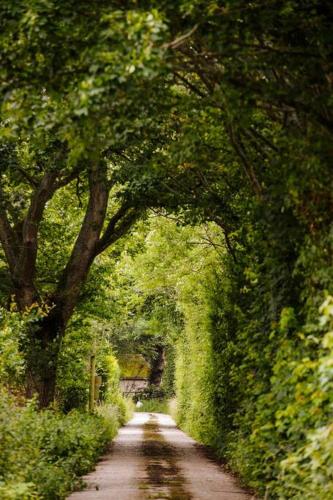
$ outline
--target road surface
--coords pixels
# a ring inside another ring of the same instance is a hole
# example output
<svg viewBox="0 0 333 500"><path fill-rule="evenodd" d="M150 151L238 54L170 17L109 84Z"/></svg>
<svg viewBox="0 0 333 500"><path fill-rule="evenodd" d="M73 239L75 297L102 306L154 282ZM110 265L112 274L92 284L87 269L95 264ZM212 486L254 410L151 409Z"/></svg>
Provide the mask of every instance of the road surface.
<svg viewBox="0 0 333 500"><path fill-rule="evenodd" d="M110 451L98 464L95 471L84 477L87 486L85 490L71 494L68 500L141 500L156 499L183 500L251 500L251 496L239 486L233 476L223 471L220 465L208 457L203 448L185 434L176 428L174 421L167 415L155 413L136 413L133 419L124 427L120 431L113 443Z"/></svg>

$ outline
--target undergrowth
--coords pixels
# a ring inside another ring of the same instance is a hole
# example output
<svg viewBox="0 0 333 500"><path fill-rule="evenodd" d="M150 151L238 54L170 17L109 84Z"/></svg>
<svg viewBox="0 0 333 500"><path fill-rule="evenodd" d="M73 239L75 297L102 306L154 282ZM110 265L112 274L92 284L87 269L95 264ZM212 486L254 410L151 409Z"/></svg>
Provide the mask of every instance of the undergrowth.
<svg viewBox="0 0 333 500"><path fill-rule="evenodd" d="M55 500L64 499L74 489L79 488L82 483L80 476L89 471L112 438L116 435L120 423L124 422L128 416L123 408L120 412L116 405L109 405L98 410L98 414L88 414L75 409L66 415L53 410L37 411L35 404L31 402L24 406L19 406L13 397L0 393L0 499L5 500L35 500L40 499Z"/></svg>

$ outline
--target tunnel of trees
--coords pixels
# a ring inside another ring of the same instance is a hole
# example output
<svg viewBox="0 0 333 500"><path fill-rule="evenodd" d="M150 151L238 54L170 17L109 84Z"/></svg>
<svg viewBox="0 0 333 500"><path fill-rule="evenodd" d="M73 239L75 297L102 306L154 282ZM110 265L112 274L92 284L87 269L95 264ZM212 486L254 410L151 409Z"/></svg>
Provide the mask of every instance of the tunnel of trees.
<svg viewBox="0 0 333 500"><path fill-rule="evenodd" d="M124 354L142 355L153 368L151 380L173 403L177 423L195 438L211 447L247 484L266 498L333 499L332 467L333 341L332 163L333 5L329 0L208 1L14 0L0 4L0 330L1 414L8 416L19 406L22 420L35 418L35 428L60 427L63 412L87 407L89 390L88 356L95 352L104 398L126 410L117 388L118 357ZM48 468L30 470L23 457L9 453L0 459L0 495L4 498L32 498L35 490L44 498L62 498L74 485L60 478L41 487ZM86 426L88 443L96 417L73 412L73 426ZM40 410L51 406L57 410L38 411L22 401L34 397ZM24 439L12 422L14 444ZM13 463L25 464L19 482ZM105 436L99 436L99 444L88 459L92 462ZM14 447L6 436L3 447ZM85 472L82 463L74 472Z"/></svg>

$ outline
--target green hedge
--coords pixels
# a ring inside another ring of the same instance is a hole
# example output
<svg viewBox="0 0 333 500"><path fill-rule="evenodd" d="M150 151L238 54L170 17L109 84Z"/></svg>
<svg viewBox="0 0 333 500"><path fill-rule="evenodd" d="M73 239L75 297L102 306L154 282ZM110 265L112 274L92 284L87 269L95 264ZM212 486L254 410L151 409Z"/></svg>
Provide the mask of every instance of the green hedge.
<svg viewBox="0 0 333 500"><path fill-rule="evenodd" d="M50 410L39 412L32 403L19 407L14 398L1 393L0 400L0 499L5 500L19 500L42 499L52 500L66 498L69 492L80 486L80 476L88 472L116 433L119 425L119 412L117 407L110 407L102 411L102 415L92 415L74 410L66 415Z"/></svg>
<svg viewBox="0 0 333 500"><path fill-rule="evenodd" d="M320 309L320 314L304 326L298 325L293 308L282 308L279 321L267 332L260 323L258 314L244 315L226 279L216 290L211 286L211 301L203 299L206 293L197 289L196 304L183 302L186 321L185 328L177 342L176 384L177 388L177 423L198 440L214 448L220 457L226 460L234 471L238 473L245 483L257 490L259 494L269 499L326 500L333 499L333 428L332 424L333 382L333 298L328 297Z"/></svg>

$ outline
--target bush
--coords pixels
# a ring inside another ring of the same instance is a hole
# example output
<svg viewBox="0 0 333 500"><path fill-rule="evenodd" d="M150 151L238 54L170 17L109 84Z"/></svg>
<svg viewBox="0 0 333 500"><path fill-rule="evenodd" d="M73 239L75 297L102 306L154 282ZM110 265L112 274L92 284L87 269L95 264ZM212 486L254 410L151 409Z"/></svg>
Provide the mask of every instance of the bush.
<svg viewBox="0 0 333 500"><path fill-rule="evenodd" d="M283 308L277 321L261 333L259 320L244 316L234 304L233 296L228 297L227 281L222 285L226 288L217 297L217 305L208 302L199 318L195 321L198 304L187 321L182 335L177 342L177 369L176 374L177 396L177 423L196 439L213 447L220 457L224 459L245 483L270 499L311 499L326 500L333 498L333 483L332 479L333 457L332 397L333 387L333 298L328 296L320 309L320 322L315 315L305 323L298 326L294 308ZM205 325L203 321L205 313L211 315L212 322ZM213 386L207 375L213 367L214 375ZM212 426L208 425L210 415L213 421ZM200 352L197 348L200 343L203 347Z"/></svg>
<svg viewBox="0 0 333 500"><path fill-rule="evenodd" d="M0 445L1 449L0 466L0 499L5 500L17 500L44 499L51 500L66 498L69 492L80 485L81 481L79 476L89 471L109 442L115 435L119 426L119 410L115 407L108 407L107 411L102 411L97 415L92 415L75 410L66 415L50 410L38 412L32 402L20 408L13 398L4 394L0 394Z"/></svg>
<svg viewBox="0 0 333 500"><path fill-rule="evenodd" d="M303 403L302 407L294 412L296 421L301 425L307 424L306 429L305 444L301 446L294 452L289 454L281 463L280 483L284 488L277 487L277 491L283 495L296 500L309 499L327 500L333 498L333 483L332 479L333 461L333 426L332 422L333 382L333 297L328 297L321 308L321 323L329 330L324 337L322 343L324 351L317 361L312 362L312 377L308 385L309 389L305 391L304 382L299 381L298 395L304 394L308 397L308 401ZM308 360L305 360L296 368L304 374L307 368ZM308 416L306 420L304 415Z"/></svg>
<svg viewBox="0 0 333 500"><path fill-rule="evenodd" d="M111 418L112 420L114 419L119 422L120 425L123 425L132 417L134 409L134 402L129 398L125 398L119 394L117 394L112 398L114 402L110 403L104 403L97 407L97 414L104 417L107 420Z"/></svg>
<svg viewBox="0 0 333 500"><path fill-rule="evenodd" d="M21 386L24 372L25 365L23 356L20 350L20 344L24 337L25 329L24 316L12 311L9 312L0 306L0 379L2 383L16 389Z"/></svg>

